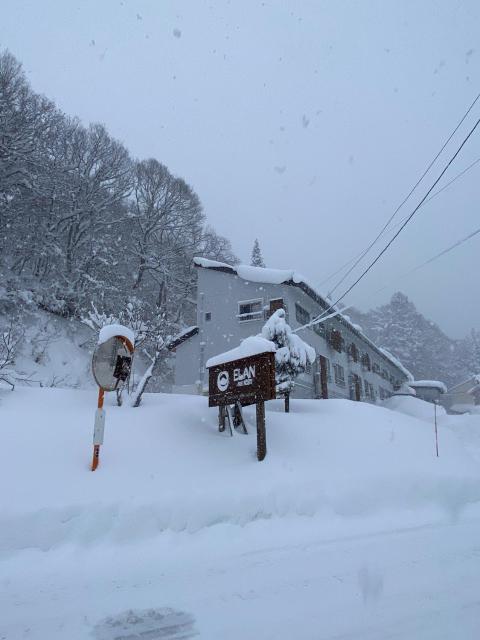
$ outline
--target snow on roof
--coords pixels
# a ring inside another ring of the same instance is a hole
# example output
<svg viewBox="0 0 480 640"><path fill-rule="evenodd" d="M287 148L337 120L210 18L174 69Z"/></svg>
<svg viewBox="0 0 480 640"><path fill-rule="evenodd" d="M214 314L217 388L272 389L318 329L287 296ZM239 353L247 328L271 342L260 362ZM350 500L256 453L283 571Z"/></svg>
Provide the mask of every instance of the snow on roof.
<svg viewBox="0 0 480 640"><path fill-rule="evenodd" d="M447 387L443 382L435 380L414 380L409 382L409 386L416 388L422 387L425 388L430 388L439 389L441 393L447 393Z"/></svg>
<svg viewBox="0 0 480 640"><path fill-rule="evenodd" d="M181 331L168 341L170 342L166 345L168 350L174 350L178 346L191 337L197 334L199 330L199 327L195 325L186 328Z"/></svg>
<svg viewBox="0 0 480 640"><path fill-rule="evenodd" d="M315 288L305 277L295 270L275 269L271 268L255 267L248 265L238 265L234 267L225 263L215 261L196 256L193 260L195 266L227 272L238 276L247 281L260 283L273 284L292 284L301 288L307 295L326 308L330 307L329 311L334 312L338 311L337 307L331 306L331 300L327 297L317 292ZM348 316L338 312L337 317L347 325L355 333L361 337L373 348L393 364L406 376L408 380L413 380L413 375L403 366L399 360L386 350L380 348L365 335L359 326L352 323Z"/></svg>
<svg viewBox="0 0 480 640"><path fill-rule="evenodd" d="M184 329L175 335L172 339L172 341L175 341L180 340L186 336L186 335L194 332L194 331L198 329L198 325L193 325Z"/></svg>
<svg viewBox="0 0 480 640"><path fill-rule="evenodd" d="M249 281L275 284L279 284L291 281L298 283L303 282L306 280L299 273L293 270L275 269L271 268L255 267L247 265L238 265L236 268L237 274L242 278Z"/></svg>
<svg viewBox="0 0 480 640"><path fill-rule="evenodd" d="M134 347L135 341L134 336L134 332L129 328L123 325L117 324L110 324L103 326L100 330L98 338L98 345L102 344L106 342L111 338L117 336L121 336L127 339Z"/></svg>
<svg viewBox="0 0 480 640"><path fill-rule="evenodd" d="M406 375L409 385L413 382L414 378L412 374L409 370L405 368L401 362L386 349L380 346L379 350L394 364Z"/></svg>
<svg viewBox="0 0 480 640"><path fill-rule="evenodd" d="M399 359L397 358L384 347L377 347L378 350L395 365L407 376L408 384L413 383L413 376L407 368L403 366Z"/></svg>
<svg viewBox="0 0 480 640"><path fill-rule="evenodd" d="M196 266L207 268L218 268L222 267L232 269L231 265L217 261L212 260L200 257L193 257L193 261Z"/></svg>
<svg viewBox="0 0 480 640"><path fill-rule="evenodd" d="M252 336L243 340L238 347L212 357L206 361L206 367L209 368L216 366L220 364L227 363L238 359L252 356L267 352L275 352L275 347L274 343L259 336Z"/></svg>
<svg viewBox="0 0 480 640"><path fill-rule="evenodd" d="M269 284L280 284L289 282L300 283L305 283L313 289L313 286L308 283L306 278L298 272L294 270L256 267L250 265L240 264L234 267L225 263L215 261L199 257L194 257L194 264L201 267L215 269L227 269L236 274L244 280Z"/></svg>

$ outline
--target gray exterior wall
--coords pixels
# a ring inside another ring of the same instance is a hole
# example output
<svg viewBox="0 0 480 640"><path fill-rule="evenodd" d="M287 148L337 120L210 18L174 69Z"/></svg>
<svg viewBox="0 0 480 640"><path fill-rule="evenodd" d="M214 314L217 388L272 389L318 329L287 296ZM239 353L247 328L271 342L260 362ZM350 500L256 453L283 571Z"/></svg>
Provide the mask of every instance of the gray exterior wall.
<svg viewBox="0 0 480 640"><path fill-rule="evenodd" d="M201 391L199 372L200 360L200 338L198 333L184 342L176 348L175 367L175 384L173 390L176 393L197 393Z"/></svg>
<svg viewBox="0 0 480 640"><path fill-rule="evenodd" d="M238 346L242 339L260 333L266 317L244 321L238 320L239 302L261 299L266 311L271 299L283 298L289 324L294 329L304 324L297 320L296 302L314 318L324 310L321 305L299 287L288 284L277 284L250 282L236 275L209 268L198 267L198 290L197 321L199 333L176 348L176 361L175 390L192 388L199 380L204 390L208 384L208 377L204 365L208 358ZM300 375L296 380L293 397L310 398L320 397L318 356L325 356L330 361L330 378L328 382L328 393L330 398L350 398L349 374L357 374L361 379L361 399L372 402L393 393L395 384L402 384L406 379L406 375L346 322L340 318L334 318L324 323L327 331L332 328L339 330L344 338L345 352L340 353L332 349L325 338L319 335L311 328L302 330L299 335L314 348L317 354L317 361L308 372ZM368 353L372 363L377 363L385 377L371 371L365 371L360 362L354 363L345 350L351 342L355 343L361 353ZM343 366L345 385L335 382L334 363ZM365 381L372 385L374 392L374 399L365 395Z"/></svg>

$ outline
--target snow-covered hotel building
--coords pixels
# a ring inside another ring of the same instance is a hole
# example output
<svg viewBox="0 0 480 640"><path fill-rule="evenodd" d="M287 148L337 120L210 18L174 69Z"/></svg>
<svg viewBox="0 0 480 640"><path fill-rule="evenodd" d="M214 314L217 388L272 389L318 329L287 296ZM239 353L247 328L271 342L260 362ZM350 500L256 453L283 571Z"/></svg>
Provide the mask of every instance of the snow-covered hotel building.
<svg viewBox="0 0 480 640"><path fill-rule="evenodd" d="M285 309L288 323L295 330L329 309L329 304L305 279L294 271L254 267L243 265L235 266L195 257L194 262L198 275L197 300L197 325L185 330L169 346L176 351L175 388L177 392L196 393L205 391L209 379L204 364L210 357L238 346L242 339L259 333L268 316L280 307ZM315 349L317 356L315 363L296 379L293 397L312 398L347 398L372 402L387 397L408 380L408 373L392 355L377 346L363 334L360 327L352 323L347 316L339 314L323 322L301 330L298 335Z"/></svg>

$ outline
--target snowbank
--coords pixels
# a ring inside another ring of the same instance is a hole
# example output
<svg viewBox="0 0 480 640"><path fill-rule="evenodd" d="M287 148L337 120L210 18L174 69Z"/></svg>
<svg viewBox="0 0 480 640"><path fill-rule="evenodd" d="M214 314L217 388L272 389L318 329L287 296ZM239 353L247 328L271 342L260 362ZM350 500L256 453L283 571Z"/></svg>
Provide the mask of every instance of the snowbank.
<svg viewBox="0 0 480 640"><path fill-rule="evenodd" d="M267 352L275 352L275 347L274 343L259 336L250 336L242 341L239 346L228 351L214 356L207 360L206 365L207 368L213 367L223 363L230 362L238 359L252 356Z"/></svg>
<svg viewBox="0 0 480 640"><path fill-rule="evenodd" d="M20 351L15 360L15 370L18 384L22 384L22 380L33 386L83 388L92 388L96 387L91 371L91 357L96 342L91 330L77 320L64 318L39 309L23 311L22 321L25 331L24 338L20 346Z"/></svg>
<svg viewBox="0 0 480 640"><path fill-rule="evenodd" d="M434 418L435 404L420 399L414 396L394 395L382 402L382 406L392 410L397 411L416 418L433 422ZM437 404L437 417L446 415L445 409L441 406Z"/></svg>
<svg viewBox="0 0 480 640"><path fill-rule="evenodd" d="M413 513L435 508L454 518L467 504L480 501L480 469L448 424L439 423L440 459L435 457L432 423L368 404L340 400L292 402L291 414L284 414L282 401L267 402L267 459L257 463L253 407L244 409L249 435L236 434L231 438L218 432L216 409L208 409L206 397L146 394L141 408L115 407L112 394L107 395L105 443L101 450L100 467L94 474L89 470L96 391L20 388L12 392L0 392L2 447L0 451L0 553L7 555L24 548L51 549L65 544L90 545L104 541L120 543L153 537L167 531L195 531L221 523L240 525L261 519L306 516L316 516L328 524L332 518L357 518L372 514L388 523L403 509ZM477 416L470 416L471 428L479 428Z"/></svg>

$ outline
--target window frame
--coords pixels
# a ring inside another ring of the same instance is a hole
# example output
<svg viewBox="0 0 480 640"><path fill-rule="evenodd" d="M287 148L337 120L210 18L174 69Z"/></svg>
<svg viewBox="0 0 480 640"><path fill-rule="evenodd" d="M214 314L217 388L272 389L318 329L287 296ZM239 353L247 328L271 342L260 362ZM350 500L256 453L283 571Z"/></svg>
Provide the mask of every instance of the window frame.
<svg viewBox="0 0 480 640"><path fill-rule="evenodd" d="M315 334L320 337L324 339L326 338L326 333L325 324L324 322L320 322L313 325L312 324L312 328Z"/></svg>
<svg viewBox="0 0 480 640"><path fill-rule="evenodd" d="M334 375L335 384L338 386L343 387L345 388L346 386L345 374L345 370L343 366L338 363L333 363ZM341 372L341 377L340 375Z"/></svg>
<svg viewBox="0 0 480 640"><path fill-rule="evenodd" d="M303 307L300 303L296 302L295 303L295 318L298 323L302 326L309 323L311 320L311 315L309 311ZM301 320L299 317L299 310L301 310L300 315L305 313L305 318L309 318Z"/></svg>
<svg viewBox="0 0 480 640"><path fill-rule="evenodd" d="M372 361L368 352L363 352L361 355L360 360L361 366L363 371L372 371Z"/></svg>
<svg viewBox="0 0 480 640"><path fill-rule="evenodd" d="M347 352L349 360L354 363L358 363L360 359L360 351L355 343L356 342L352 342L348 345L347 350Z"/></svg>
<svg viewBox="0 0 480 640"><path fill-rule="evenodd" d="M237 320L241 323L256 321L264 319L264 298L256 298L254 299L241 300L237 302ZM245 313L241 313L241 305L254 304L252 303L257 303L260 305L260 309L257 311L252 311Z"/></svg>
<svg viewBox="0 0 480 640"><path fill-rule="evenodd" d="M270 298L268 302L268 317L270 317L274 313L280 309L284 309L285 311L285 302L283 297L278 297L276 298ZM272 303L280 303L279 305L274 304L273 306L277 308L272 309Z"/></svg>
<svg viewBox="0 0 480 640"><path fill-rule="evenodd" d="M335 328L332 328L329 333L329 337L328 342L331 348L339 353L343 353L345 349L345 340L340 330Z"/></svg>

